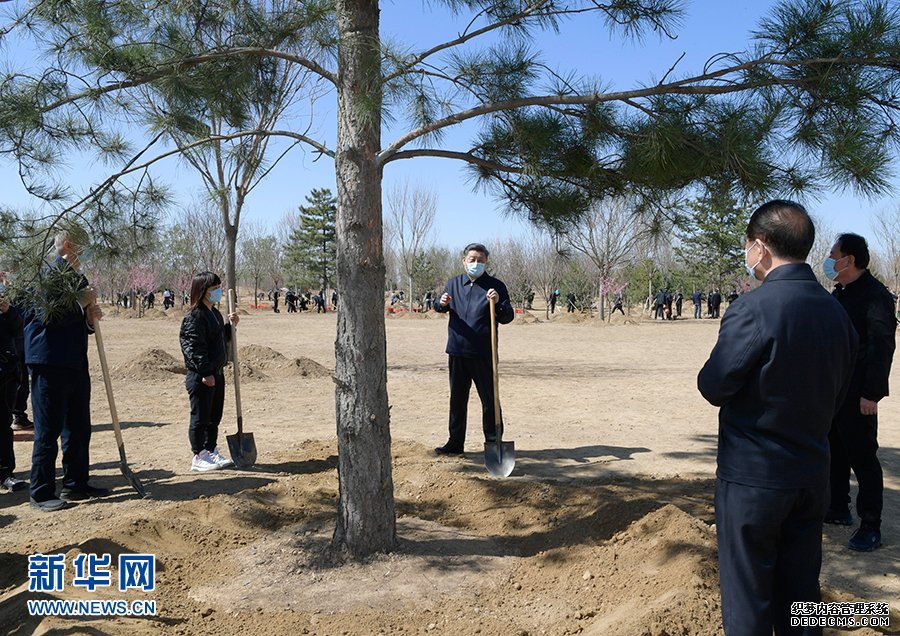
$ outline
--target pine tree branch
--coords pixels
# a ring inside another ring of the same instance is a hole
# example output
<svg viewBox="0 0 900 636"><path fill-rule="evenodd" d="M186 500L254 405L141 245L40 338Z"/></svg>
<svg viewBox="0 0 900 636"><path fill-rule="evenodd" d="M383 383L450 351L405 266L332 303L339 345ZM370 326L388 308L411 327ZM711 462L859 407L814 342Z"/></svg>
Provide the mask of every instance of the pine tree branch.
<svg viewBox="0 0 900 636"><path fill-rule="evenodd" d="M400 68L384 77L382 82L386 83L400 76L413 71L415 66L437 53L458 46L482 35L513 24L534 15L544 6L549 3L549 0L543 0L525 10L471 32L466 31L455 39L437 45L417 55L406 63Z"/></svg>
<svg viewBox="0 0 900 636"><path fill-rule="evenodd" d="M524 174L525 170L521 168L507 165L481 158L469 152L465 152L451 151L439 149L414 149L395 153L386 159L383 163L387 163L391 161L421 157L434 157L461 160L474 165L492 170L516 174Z"/></svg>
<svg viewBox="0 0 900 636"><path fill-rule="evenodd" d="M743 81L730 81L727 76L768 66L776 66L792 68L816 66L845 67L857 66L896 69L900 66L900 57L885 56L877 58L848 58L842 57L814 58L799 60L782 60L763 57L699 75L649 87L625 91L576 95L550 95L526 97L483 104L451 115L418 128L405 134L378 154L382 164L393 154L410 142L441 129L484 115L532 106L546 106L580 104L588 105L663 95L721 95L741 92L746 90L776 86L801 86L810 84L810 78L792 79L773 76L763 80ZM704 84L714 80L723 84Z"/></svg>
<svg viewBox="0 0 900 636"><path fill-rule="evenodd" d="M337 76L313 60L283 51L256 47L236 47L175 60L165 64L155 71L125 80L91 88L55 101L39 109L41 113L49 112L61 106L87 98L93 98L113 92L143 85L162 78L176 75L183 72L186 68L192 68L210 62L237 57L275 58L298 64L333 84L337 85Z"/></svg>

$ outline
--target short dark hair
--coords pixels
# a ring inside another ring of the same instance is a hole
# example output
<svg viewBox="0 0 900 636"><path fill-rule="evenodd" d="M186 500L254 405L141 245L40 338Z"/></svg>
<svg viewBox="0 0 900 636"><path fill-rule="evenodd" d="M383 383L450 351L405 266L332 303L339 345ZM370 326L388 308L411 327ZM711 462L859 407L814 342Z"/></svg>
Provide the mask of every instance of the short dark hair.
<svg viewBox="0 0 900 636"><path fill-rule="evenodd" d="M486 247L482 244L478 243L469 243L464 249L462 253L464 257L471 251L476 251L484 255L487 260L489 257L489 252Z"/></svg>
<svg viewBox="0 0 900 636"><path fill-rule="evenodd" d="M854 256L856 268L866 269L870 262L870 255L866 239L858 234L852 233L844 233L839 235L836 242L842 255L847 256Z"/></svg>
<svg viewBox="0 0 900 636"><path fill-rule="evenodd" d="M778 257L802 260L806 259L813 245L815 238L815 229L811 218L803 206L789 200L772 200L762 205L753 212L748 224L746 234L750 241L761 240L771 252Z"/></svg>
<svg viewBox="0 0 900 636"><path fill-rule="evenodd" d="M213 272L205 271L195 275L192 280L190 292L190 310L192 311L198 308L202 303L208 289L221 284L221 280L219 276Z"/></svg>

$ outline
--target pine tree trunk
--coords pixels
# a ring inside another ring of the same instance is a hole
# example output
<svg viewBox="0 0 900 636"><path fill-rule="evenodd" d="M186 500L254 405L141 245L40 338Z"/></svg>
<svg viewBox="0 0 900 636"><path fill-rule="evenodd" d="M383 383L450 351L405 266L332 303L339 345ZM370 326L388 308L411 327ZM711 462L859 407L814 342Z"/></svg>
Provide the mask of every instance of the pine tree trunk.
<svg viewBox="0 0 900 636"><path fill-rule="evenodd" d="M375 159L380 146L381 101L378 0L340 0L336 3L339 38L338 63L338 147L336 158L338 205L336 229L337 248L336 277L342 296L342 310L338 312L335 374L338 447L339 509L332 545L357 557L392 549L397 541L391 465L389 415L386 376L386 348L382 290L385 273L382 239L381 170Z"/></svg>

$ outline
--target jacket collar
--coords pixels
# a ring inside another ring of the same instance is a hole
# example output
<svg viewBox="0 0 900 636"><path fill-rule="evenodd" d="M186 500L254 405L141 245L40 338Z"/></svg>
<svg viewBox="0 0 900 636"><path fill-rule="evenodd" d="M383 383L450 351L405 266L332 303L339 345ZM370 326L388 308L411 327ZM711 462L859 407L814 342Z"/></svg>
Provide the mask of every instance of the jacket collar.
<svg viewBox="0 0 900 636"><path fill-rule="evenodd" d="M762 284L772 281L787 280L797 280L816 281L816 278L809 264L805 263L789 263L778 267L769 272Z"/></svg>

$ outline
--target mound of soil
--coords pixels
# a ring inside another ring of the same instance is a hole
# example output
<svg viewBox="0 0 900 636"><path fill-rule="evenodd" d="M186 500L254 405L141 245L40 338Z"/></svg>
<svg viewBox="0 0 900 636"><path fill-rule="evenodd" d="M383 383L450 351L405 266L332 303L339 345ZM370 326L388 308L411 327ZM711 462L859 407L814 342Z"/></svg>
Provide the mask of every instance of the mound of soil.
<svg viewBox="0 0 900 636"><path fill-rule="evenodd" d="M514 319L511 324L520 325L525 325L538 324L542 322L542 321L532 314L528 312L523 312L516 315Z"/></svg>
<svg viewBox="0 0 900 636"><path fill-rule="evenodd" d="M269 376L286 377L328 378L332 376L331 370L308 358L304 357L290 359L274 349L259 345L248 345L239 347L239 357L242 370L241 377L253 377L264 379Z"/></svg>
<svg viewBox="0 0 900 636"><path fill-rule="evenodd" d="M554 320L557 322L567 324L579 324L592 319L592 316L588 314L578 313L562 313Z"/></svg>
<svg viewBox="0 0 900 636"><path fill-rule="evenodd" d="M162 310L154 308L144 310L143 317L149 319L167 319L170 317Z"/></svg>
<svg viewBox="0 0 900 636"><path fill-rule="evenodd" d="M141 352L134 358L113 368L112 371L115 376L131 380L163 380L170 379L175 375L185 375L187 371L182 361L175 358L164 350L152 348Z"/></svg>

